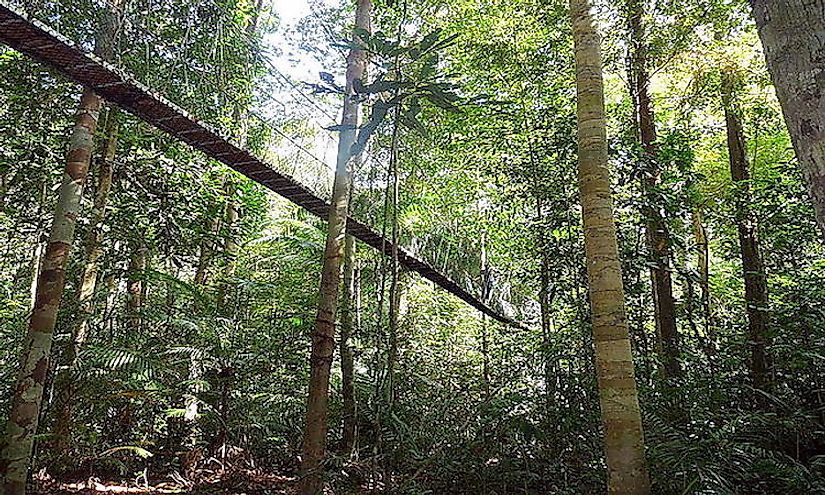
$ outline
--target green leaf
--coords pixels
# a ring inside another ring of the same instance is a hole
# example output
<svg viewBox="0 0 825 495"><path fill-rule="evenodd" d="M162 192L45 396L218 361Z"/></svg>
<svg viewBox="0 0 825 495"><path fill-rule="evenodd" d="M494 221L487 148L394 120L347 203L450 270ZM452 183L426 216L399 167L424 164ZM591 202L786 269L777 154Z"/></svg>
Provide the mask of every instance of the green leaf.
<svg viewBox="0 0 825 495"><path fill-rule="evenodd" d="M107 450L99 454L98 457L106 457L118 452L130 452L135 454L141 458L146 459L153 456L154 454L147 450L141 447L135 446L119 446Z"/></svg>

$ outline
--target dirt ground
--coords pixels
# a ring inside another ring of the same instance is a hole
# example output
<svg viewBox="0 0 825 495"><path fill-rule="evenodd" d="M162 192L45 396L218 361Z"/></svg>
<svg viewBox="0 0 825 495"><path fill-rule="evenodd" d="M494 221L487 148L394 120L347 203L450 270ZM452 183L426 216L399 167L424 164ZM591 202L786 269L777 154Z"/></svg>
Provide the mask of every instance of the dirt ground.
<svg viewBox="0 0 825 495"><path fill-rule="evenodd" d="M296 478L253 472L242 472L202 482L196 485L180 480L151 481L148 484L140 480L126 481L122 480L112 481L91 478L81 481L61 481L46 477L35 480L35 495L42 495L153 494L214 495L291 495L295 493Z"/></svg>

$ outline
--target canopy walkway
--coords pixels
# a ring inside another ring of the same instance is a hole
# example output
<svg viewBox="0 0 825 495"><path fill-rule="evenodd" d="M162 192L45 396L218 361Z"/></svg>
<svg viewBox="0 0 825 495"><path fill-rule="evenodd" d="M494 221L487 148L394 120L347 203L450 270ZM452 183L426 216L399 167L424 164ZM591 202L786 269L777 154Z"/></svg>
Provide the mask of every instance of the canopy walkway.
<svg viewBox="0 0 825 495"><path fill-rule="evenodd" d="M272 162L258 156L246 147L159 93L156 88L138 80L124 68L103 60L93 53L93 29L77 30L83 34L67 35L56 28L61 28L60 15L38 15L21 6L15 6L7 0L0 0L0 40L12 48L54 69L74 81L91 88L104 99L117 105L148 123L200 151L323 219L328 215L329 203L322 195L287 173L272 166ZM513 318L486 302L472 290L461 286L458 282L403 246L398 246L397 251L400 265L421 275L483 313L502 323L522 327ZM350 216L347 226L348 232L356 238L387 256L393 253L394 247L391 241L366 223Z"/></svg>

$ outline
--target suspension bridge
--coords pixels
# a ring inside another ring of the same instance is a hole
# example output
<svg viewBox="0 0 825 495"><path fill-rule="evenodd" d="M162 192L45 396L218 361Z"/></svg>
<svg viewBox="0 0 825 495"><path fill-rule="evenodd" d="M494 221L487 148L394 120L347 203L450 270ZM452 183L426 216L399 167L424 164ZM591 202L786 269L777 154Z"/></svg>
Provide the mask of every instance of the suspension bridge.
<svg viewBox="0 0 825 495"><path fill-rule="evenodd" d="M133 8L134 16L121 22L116 60L104 60L94 54L95 36L110 4L97 0L85 0L62 3L38 0L26 5L0 0L0 42L50 67L75 82L90 88L103 98L294 203L325 220L331 207L328 200L329 176L322 174L314 187L296 177L297 169L285 170L250 149L245 140L230 137L230 133L213 124L215 108L228 108L226 94L233 90L214 78L217 68L186 66L180 61L191 57L182 48L162 44L158 33L151 33L135 17L155 11L162 17L162 5L151 0L139 8ZM419 274L488 316L502 323L523 328L513 317L481 296L480 284L475 288L462 284L449 275L446 262L440 269L424 259L422 254L398 245L397 254L400 265ZM351 215L347 224L348 233L387 256L397 249L391 240L364 221ZM249 114L244 117L266 126L276 135L297 147L323 168L330 167L261 115ZM197 90L188 94L179 90L184 80ZM187 102L199 102L203 110L196 116ZM210 52L213 56L228 57L221 47ZM182 26L184 39L196 26ZM192 74L197 74L196 84L191 84ZM243 36L242 31L234 31L235 36ZM176 103L168 96L176 93ZM218 26L230 25L219 20ZM134 75L142 72L141 81ZM209 15L222 15L217 10ZM121 12L109 15L124 16Z"/></svg>

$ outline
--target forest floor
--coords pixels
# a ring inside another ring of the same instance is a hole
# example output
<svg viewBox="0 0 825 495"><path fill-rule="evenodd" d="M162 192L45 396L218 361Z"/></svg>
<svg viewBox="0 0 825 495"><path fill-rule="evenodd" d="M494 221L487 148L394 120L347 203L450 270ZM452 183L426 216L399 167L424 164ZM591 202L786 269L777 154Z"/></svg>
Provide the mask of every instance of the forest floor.
<svg viewBox="0 0 825 495"><path fill-rule="evenodd" d="M148 483L137 481L127 482L123 480L104 480L94 477L83 480L68 481L39 476L36 480L35 495L79 495L142 494L223 495L292 495L295 491L296 478L253 471L236 471L222 476L217 476L193 484L180 479L152 480Z"/></svg>

